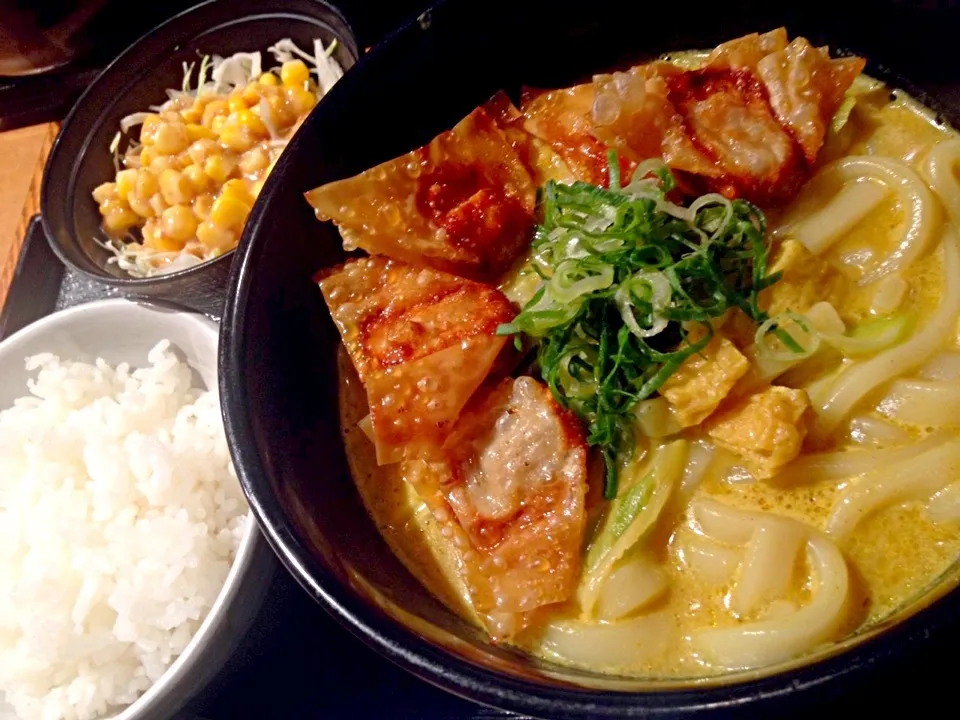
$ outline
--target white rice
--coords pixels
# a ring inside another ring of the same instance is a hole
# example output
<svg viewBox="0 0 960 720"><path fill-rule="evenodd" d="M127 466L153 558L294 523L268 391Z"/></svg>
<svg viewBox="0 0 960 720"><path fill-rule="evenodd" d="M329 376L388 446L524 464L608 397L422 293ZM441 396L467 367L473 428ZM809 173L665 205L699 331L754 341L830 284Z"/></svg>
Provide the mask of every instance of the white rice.
<svg viewBox="0 0 960 720"><path fill-rule="evenodd" d="M246 526L247 506L229 458L216 393L193 388L191 369L162 341L148 354L149 367L133 370L123 363L114 369L99 359L95 365L67 361L48 354L27 359L27 370L39 372L29 383L30 394L0 414L0 691L22 720L92 719L110 716L135 700L158 679L188 644L221 590Z"/></svg>

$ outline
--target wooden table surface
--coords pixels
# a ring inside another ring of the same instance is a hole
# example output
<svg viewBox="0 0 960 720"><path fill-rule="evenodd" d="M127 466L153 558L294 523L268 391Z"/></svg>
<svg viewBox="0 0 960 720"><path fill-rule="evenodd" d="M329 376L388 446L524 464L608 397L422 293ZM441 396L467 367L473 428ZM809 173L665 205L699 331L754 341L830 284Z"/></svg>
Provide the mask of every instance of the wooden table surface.
<svg viewBox="0 0 960 720"><path fill-rule="evenodd" d="M59 126L55 122L0 133L0 309L4 304L9 286L12 279L29 219L39 210L39 197L43 168Z"/></svg>

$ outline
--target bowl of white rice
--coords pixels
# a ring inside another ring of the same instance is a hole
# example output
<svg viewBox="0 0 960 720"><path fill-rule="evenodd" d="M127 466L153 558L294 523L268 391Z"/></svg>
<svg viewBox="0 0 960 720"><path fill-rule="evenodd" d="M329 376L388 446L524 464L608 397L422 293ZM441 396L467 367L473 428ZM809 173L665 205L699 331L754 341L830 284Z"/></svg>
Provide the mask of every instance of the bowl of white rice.
<svg viewBox="0 0 960 720"><path fill-rule="evenodd" d="M251 516L230 460L217 395L217 325L204 316L165 305L112 299L74 307L44 318L0 343L0 717L24 720L170 719L220 670L258 612L277 564Z"/></svg>

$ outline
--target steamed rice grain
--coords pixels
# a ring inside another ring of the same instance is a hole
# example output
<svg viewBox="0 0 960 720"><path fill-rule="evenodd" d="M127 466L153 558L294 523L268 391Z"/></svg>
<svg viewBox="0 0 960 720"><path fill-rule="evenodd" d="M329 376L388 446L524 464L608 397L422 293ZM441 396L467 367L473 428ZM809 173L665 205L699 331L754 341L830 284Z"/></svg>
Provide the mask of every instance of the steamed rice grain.
<svg viewBox="0 0 960 720"><path fill-rule="evenodd" d="M93 365L42 355L27 359L27 369L37 373L26 396L0 414L0 690L22 720L90 719L108 716L134 701L162 675L190 641L220 592L246 527L247 506L229 458L216 392L194 388L191 369L163 341L150 352L147 367L132 369L124 363L114 368L100 360Z"/></svg>

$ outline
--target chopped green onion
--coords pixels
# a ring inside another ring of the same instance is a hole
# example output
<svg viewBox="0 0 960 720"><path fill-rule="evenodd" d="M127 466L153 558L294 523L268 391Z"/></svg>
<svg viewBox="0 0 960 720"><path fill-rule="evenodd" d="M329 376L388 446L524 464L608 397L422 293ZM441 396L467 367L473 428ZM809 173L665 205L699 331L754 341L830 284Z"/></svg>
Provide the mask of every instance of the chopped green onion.
<svg viewBox="0 0 960 720"><path fill-rule="evenodd" d="M665 381L692 355L701 352L714 336L711 321L737 307L758 324L769 319L759 306L759 293L779 279L779 274L767 274L766 218L753 204L713 194L702 196L686 208L665 197L676 186L672 173L659 158L640 163L626 186L622 187L618 153L609 151L609 189L578 181L568 185L550 180L538 193L538 207L542 217L533 241L532 270L542 278L539 287L513 322L499 327L498 335L523 334L538 341L537 360L540 372L558 401L575 412L588 425L588 442L601 450L606 462L605 498L616 498L619 470L632 457L636 424L632 410L639 401L655 396ZM688 337L689 328L702 328L704 332Z"/></svg>
<svg viewBox="0 0 960 720"><path fill-rule="evenodd" d="M620 181L620 169L618 153L614 150L609 150L607 154L609 182L608 183L609 189L615 191L620 190L621 186Z"/></svg>
<svg viewBox="0 0 960 720"><path fill-rule="evenodd" d="M849 334L829 333L821 333L823 340L848 357L857 357L876 353L901 343L911 334L915 323L911 315L897 315L895 316L870 319L855 326Z"/></svg>
<svg viewBox="0 0 960 720"><path fill-rule="evenodd" d="M788 311L762 322L755 333L755 343L759 353L769 359L777 362L806 359L815 353L819 348L821 339L820 335L812 326L808 318L793 312Z"/></svg>

